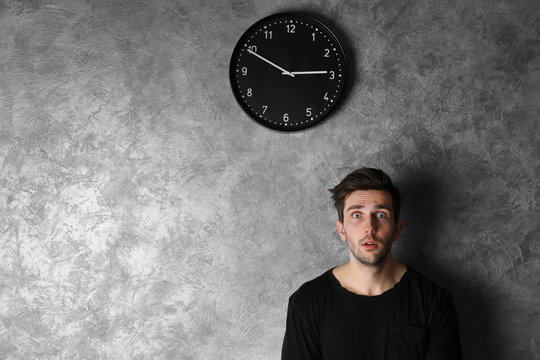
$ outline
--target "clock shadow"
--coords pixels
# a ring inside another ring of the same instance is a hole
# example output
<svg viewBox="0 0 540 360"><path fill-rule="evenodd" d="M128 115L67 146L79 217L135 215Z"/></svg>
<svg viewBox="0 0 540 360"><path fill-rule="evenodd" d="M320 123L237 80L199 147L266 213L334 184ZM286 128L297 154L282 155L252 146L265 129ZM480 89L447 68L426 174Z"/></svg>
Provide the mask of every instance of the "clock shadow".
<svg viewBox="0 0 540 360"><path fill-rule="evenodd" d="M333 115L337 114L348 102L353 88L359 81L357 80L358 72L356 64L358 64L358 52L354 50L353 42L345 30L342 24L333 17L323 14L327 10L313 6L307 5L309 6L284 8L282 12L300 13L316 19L326 25L335 35L340 41L346 56L347 64L347 81L341 95L340 104L334 111ZM321 125L319 123L318 125L310 128L311 129ZM326 122L324 120L321 124Z"/></svg>

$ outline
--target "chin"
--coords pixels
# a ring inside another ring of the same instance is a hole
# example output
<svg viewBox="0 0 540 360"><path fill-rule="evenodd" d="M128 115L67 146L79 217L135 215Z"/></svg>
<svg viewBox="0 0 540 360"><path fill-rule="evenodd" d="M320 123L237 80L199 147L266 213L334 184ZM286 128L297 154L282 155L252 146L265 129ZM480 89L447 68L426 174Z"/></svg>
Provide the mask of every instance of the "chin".
<svg viewBox="0 0 540 360"><path fill-rule="evenodd" d="M359 254L358 255L353 253L353 257L359 262L364 265L369 266L377 266L382 264L387 260L389 253L384 254L381 256L377 256L369 258L366 257Z"/></svg>

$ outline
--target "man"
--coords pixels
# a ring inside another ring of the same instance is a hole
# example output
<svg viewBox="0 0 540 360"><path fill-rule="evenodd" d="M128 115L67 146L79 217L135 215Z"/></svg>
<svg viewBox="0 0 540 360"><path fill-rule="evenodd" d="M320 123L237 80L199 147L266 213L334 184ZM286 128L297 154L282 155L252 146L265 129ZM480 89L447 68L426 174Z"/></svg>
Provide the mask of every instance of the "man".
<svg viewBox="0 0 540 360"><path fill-rule="evenodd" d="M393 359L432 359L441 360L462 358L459 337L459 327L454 305L450 294L411 268L393 260L391 249L393 242L397 241L403 225L399 219L400 195L388 175L379 169L360 168L345 177L340 184L330 190L338 213L337 230L342 240L348 244L350 261L328 271L319 277L302 285L289 299L286 329L282 352L282 360Z"/></svg>

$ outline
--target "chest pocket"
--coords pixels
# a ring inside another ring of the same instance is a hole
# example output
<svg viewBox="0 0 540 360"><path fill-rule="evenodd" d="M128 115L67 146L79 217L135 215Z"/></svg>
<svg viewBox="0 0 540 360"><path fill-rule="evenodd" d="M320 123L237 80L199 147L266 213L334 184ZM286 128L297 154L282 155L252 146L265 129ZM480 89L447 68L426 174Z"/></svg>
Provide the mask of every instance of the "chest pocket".
<svg viewBox="0 0 540 360"><path fill-rule="evenodd" d="M427 328L420 326L407 325L397 323L393 323L389 325L387 337L386 360L409 360L424 359L426 354L428 342Z"/></svg>

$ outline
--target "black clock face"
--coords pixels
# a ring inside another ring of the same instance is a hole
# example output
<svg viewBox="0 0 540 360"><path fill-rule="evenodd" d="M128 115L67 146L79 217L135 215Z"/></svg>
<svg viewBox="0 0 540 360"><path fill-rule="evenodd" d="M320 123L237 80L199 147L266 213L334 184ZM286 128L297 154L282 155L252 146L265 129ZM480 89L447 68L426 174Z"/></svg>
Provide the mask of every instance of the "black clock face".
<svg viewBox="0 0 540 360"><path fill-rule="evenodd" d="M347 76L347 64L343 47L332 31L321 22L311 17L295 13L280 13L262 19L249 28L240 39L233 52L230 65L230 78L232 89L237 101L248 115L261 124L274 130L283 131L296 131L306 129L322 122L337 106L344 89Z"/></svg>

